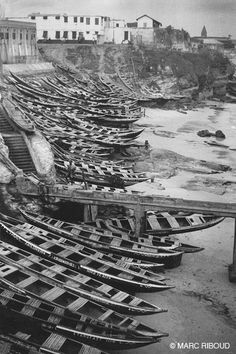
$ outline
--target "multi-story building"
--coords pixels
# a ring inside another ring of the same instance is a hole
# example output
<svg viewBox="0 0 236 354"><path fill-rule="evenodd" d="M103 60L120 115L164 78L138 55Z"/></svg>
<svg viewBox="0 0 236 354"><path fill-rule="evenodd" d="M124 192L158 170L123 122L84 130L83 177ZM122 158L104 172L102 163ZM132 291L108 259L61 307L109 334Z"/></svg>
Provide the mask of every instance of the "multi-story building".
<svg viewBox="0 0 236 354"><path fill-rule="evenodd" d="M30 22L14 21L6 19L0 19L0 58L3 63L7 63L26 62L34 61L37 56L36 29L36 25Z"/></svg>
<svg viewBox="0 0 236 354"><path fill-rule="evenodd" d="M33 13L24 18L10 18L12 19L22 21L30 21L36 23L37 33L37 40L78 40L79 42L83 42L83 40L90 41L96 41L99 37L104 35L104 30L110 20L110 17L101 16L79 15L55 14L47 14Z"/></svg>

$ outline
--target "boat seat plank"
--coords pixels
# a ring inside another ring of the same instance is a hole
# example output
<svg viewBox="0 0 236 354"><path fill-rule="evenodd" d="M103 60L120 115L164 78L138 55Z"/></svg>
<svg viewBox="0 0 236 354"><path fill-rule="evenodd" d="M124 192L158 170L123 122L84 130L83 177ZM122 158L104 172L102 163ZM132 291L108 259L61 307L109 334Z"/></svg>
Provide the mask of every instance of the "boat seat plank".
<svg viewBox="0 0 236 354"><path fill-rule="evenodd" d="M161 227L155 215L151 215L150 217L149 215L147 220L150 225L151 229L154 230L161 230Z"/></svg>
<svg viewBox="0 0 236 354"><path fill-rule="evenodd" d="M32 284L36 281L35 278L36 277L33 277L29 276L29 277L25 279L18 283L17 282L17 286L23 288L23 289L27 287L27 286Z"/></svg>
<svg viewBox="0 0 236 354"><path fill-rule="evenodd" d="M43 348L49 349L55 351L59 351L63 344L65 343L66 339L66 338L58 334L54 333L52 333L46 340L43 344L42 347Z"/></svg>
<svg viewBox="0 0 236 354"><path fill-rule="evenodd" d="M21 313L29 317L33 316L33 313L34 315L36 309L27 305L25 305L21 311Z"/></svg>
<svg viewBox="0 0 236 354"><path fill-rule="evenodd" d="M106 320L109 316L113 314L114 311L112 310L107 310L106 312L102 314L99 318L99 320Z"/></svg>
<svg viewBox="0 0 236 354"><path fill-rule="evenodd" d="M81 308L84 304L86 304L88 300L81 298L79 298L73 302L72 303L68 305L68 309L72 311L76 311Z"/></svg>
<svg viewBox="0 0 236 354"><path fill-rule="evenodd" d="M192 215L188 217L186 217L186 218L190 225L192 226L197 225L201 225L202 223L202 222L199 216L197 215Z"/></svg>
<svg viewBox="0 0 236 354"><path fill-rule="evenodd" d="M132 299L132 302L131 300L130 305L136 306L139 305L142 300L141 299L136 297L137 298Z"/></svg>
<svg viewBox="0 0 236 354"><path fill-rule="evenodd" d="M100 291L107 292L112 288L110 285L104 284L98 288Z"/></svg>
<svg viewBox="0 0 236 354"><path fill-rule="evenodd" d="M16 333L16 337L22 340L23 340L27 341L30 337L30 335L22 332L20 331Z"/></svg>
<svg viewBox="0 0 236 354"><path fill-rule="evenodd" d="M180 226L175 217L168 215L170 216L166 217L167 220L171 227L171 228L176 229L180 228Z"/></svg>
<svg viewBox="0 0 236 354"><path fill-rule="evenodd" d="M122 302L128 295L125 293L120 292L116 294L115 295L113 298L113 300L120 302Z"/></svg>
<svg viewBox="0 0 236 354"><path fill-rule="evenodd" d="M53 302L54 300L66 292L65 291L64 289L57 288L53 288L41 295L45 300Z"/></svg>

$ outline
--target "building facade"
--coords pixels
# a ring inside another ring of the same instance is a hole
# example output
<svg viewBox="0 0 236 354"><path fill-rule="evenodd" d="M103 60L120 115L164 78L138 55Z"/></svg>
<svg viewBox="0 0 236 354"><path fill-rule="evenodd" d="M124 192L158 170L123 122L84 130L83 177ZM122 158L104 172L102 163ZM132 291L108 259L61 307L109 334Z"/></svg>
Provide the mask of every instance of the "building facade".
<svg viewBox="0 0 236 354"><path fill-rule="evenodd" d="M137 27L140 28L159 28L163 25L160 22L147 15L142 15L136 19L137 23Z"/></svg>
<svg viewBox="0 0 236 354"><path fill-rule="evenodd" d="M72 40L81 42L86 41L93 41L98 40L99 36L104 36L104 30L108 25L110 18L103 16L72 15L62 14L48 14L32 13L26 18L10 18L19 21L23 21L27 20L36 24L37 32L37 40L62 40L60 41Z"/></svg>
<svg viewBox="0 0 236 354"><path fill-rule="evenodd" d="M18 21L14 21L6 19L2 19L0 22L0 55L2 63L22 63L34 61L38 54L37 48L36 37L36 26L34 23Z"/></svg>

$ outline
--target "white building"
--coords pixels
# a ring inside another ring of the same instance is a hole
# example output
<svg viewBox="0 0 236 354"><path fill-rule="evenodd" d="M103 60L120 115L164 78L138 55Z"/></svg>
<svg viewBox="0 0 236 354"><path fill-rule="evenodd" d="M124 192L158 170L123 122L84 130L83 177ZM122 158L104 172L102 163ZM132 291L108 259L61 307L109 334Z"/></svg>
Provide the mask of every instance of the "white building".
<svg viewBox="0 0 236 354"><path fill-rule="evenodd" d="M142 15L136 19L137 23L137 27L140 28L158 28L162 26L162 24L158 21L147 15Z"/></svg>
<svg viewBox="0 0 236 354"><path fill-rule="evenodd" d="M30 21L36 23L37 33L37 40L77 40L82 41L82 39L92 41L97 40L99 36L103 36L105 27L109 26L110 18L103 16L76 15L58 14L49 14L31 13L28 17L24 18L11 18L11 20L26 21Z"/></svg>
<svg viewBox="0 0 236 354"><path fill-rule="evenodd" d="M29 22L13 21L6 19L0 20L0 59L2 62L7 64L12 63L23 63L36 62L38 54L36 39L36 24Z"/></svg>

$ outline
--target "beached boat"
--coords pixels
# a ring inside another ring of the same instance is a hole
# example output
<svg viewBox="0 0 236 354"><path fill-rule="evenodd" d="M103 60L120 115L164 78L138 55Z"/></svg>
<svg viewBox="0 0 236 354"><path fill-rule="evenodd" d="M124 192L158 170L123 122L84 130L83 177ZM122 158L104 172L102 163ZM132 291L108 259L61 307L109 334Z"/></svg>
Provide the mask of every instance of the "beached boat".
<svg viewBox="0 0 236 354"><path fill-rule="evenodd" d="M149 178L144 174L136 174L131 171L124 170L118 167L113 167L115 168L110 167L94 165L93 164L89 165L79 161L75 161L76 169L74 175L74 181L82 181L82 183L85 178L88 183L106 186L121 187L129 186L141 182L145 181ZM55 167L64 174L68 172L64 164L64 160L56 159L55 162Z"/></svg>
<svg viewBox="0 0 236 354"><path fill-rule="evenodd" d="M29 117L25 114L21 108L5 97L2 102L2 105L9 118L11 119L18 128L28 133L34 133L35 131L35 126Z"/></svg>
<svg viewBox="0 0 236 354"><path fill-rule="evenodd" d="M114 333L128 333L128 339L132 333L141 339L147 340L148 339L155 340L166 334L141 323L136 320L95 304L90 303L85 299L79 298L70 292L51 285L35 276L27 274L9 261L5 261L1 255L2 262L0 265L0 282L4 288L10 289L18 294L26 297L27 299L32 298L36 298L36 301L31 303L39 302L39 307L46 309L48 308L53 310L54 306L58 307L57 313L66 314L68 313L79 319L92 324L95 328L100 326L101 332L99 333L106 333L108 337L108 340L111 339ZM93 344L97 346L97 342ZM21 250L22 254L25 251Z"/></svg>
<svg viewBox="0 0 236 354"><path fill-rule="evenodd" d="M106 134L133 139L140 135L143 131L145 129L139 129L135 131L130 129L119 128L105 127L95 124L90 123L78 118L76 118L76 116L65 113L65 115L68 119L67 120L67 125L69 122L72 126L72 127L84 130L88 132L95 132L99 134Z"/></svg>
<svg viewBox="0 0 236 354"><path fill-rule="evenodd" d="M157 341L158 337L141 336L135 331L127 331L121 328L94 320L88 316L74 313L52 304L44 303L36 297L30 297L23 293L17 293L0 286L0 310L1 316L7 321L19 322L23 329L29 327L45 330L46 332L60 334L69 339L105 349L124 349L133 348L153 343ZM9 271L8 266L5 264L0 267L0 271ZM160 333L160 338L167 335Z"/></svg>
<svg viewBox="0 0 236 354"><path fill-rule="evenodd" d="M212 215L204 214L188 213L171 211L167 212L155 212L149 211L146 215L146 226L144 232L155 236L154 240L158 241L159 240L157 236L167 236L173 234L177 234L196 231L205 229L213 226L219 224L225 218ZM124 218L110 218L105 220L99 219L93 222L87 222L86 224L96 227L108 229L113 232L128 233L132 235L135 230L135 222L134 218L122 217ZM192 246L184 244L183 247L189 248L189 252L194 251L195 246ZM147 238L151 238L147 235L141 236ZM171 241L171 239L166 239L165 237L166 242Z"/></svg>
<svg viewBox="0 0 236 354"><path fill-rule="evenodd" d="M196 246L180 242L177 240L172 240L171 237L165 236L157 236L155 233L154 235L147 233L142 233L142 235L138 237L135 236L135 219L132 217L125 217L121 218L95 219L95 221L85 222L84 224L104 230L108 230L119 235L123 238L127 239L128 234L129 239L137 242L141 242L142 244L149 245L167 247L173 247L177 251L181 251L187 253L193 253L198 252L203 250L203 248Z"/></svg>
<svg viewBox="0 0 236 354"><path fill-rule="evenodd" d="M4 334L0 334L0 341L6 342L0 346L0 353L3 354L104 354L106 353L97 348L89 346L74 340L66 338L66 337L60 334L47 331L41 327L29 326L22 325L22 321L18 321L14 318L4 317L3 313L1 318L4 323ZM6 330L8 334L5 334ZM14 326L11 324L14 323Z"/></svg>
<svg viewBox="0 0 236 354"><path fill-rule="evenodd" d="M74 270L74 269L86 275L119 288L125 285L127 292L130 288L130 291L161 291L174 287L166 284L158 277L154 278L145 274L144 270L138 269L131 270L127 265L119 265L119 261L115 264L97 258L84 251L78 243L66 239L51 233L45 233L41 230L34 231L34 227L29 224L12 226L7 223L0 222L0 228L14 240L20 245L22 245L31 251L36 252L62 265L65 265Z"/></svg>
<svg viewBox="0 0 236 354"><path fill-rule="evenodd" d="M91 256L94 260L98 259L103 262L107 262L111 263L115 266L122 267L126 269L127 271L130 270L134 271L136 275L137 274L147 277L151 277L151 280L164 281L165 277L162 275L155 273L163 272L164 264L145 261L112 253L105 253L82 245L77 243L77 237L72 234L67 238L70 240L69 245L75 248L86 256ZM4 214L0 213L0 219L7 222L11 223L13 225L17 225L24 229L28 231L30 229L31 234L36 235L42 234L47 236L48 232L38 227L28 223L24 223L24 222L8 216ZM55 240L60 239L58 236L55 238L55 235L53 234ZM68 246L68 241L65 245ZM50 238L51 233L49 233Z"/></svg>
<svg viewBox="0 0 236 354"><path fill-rule="evenodd" d="M224 217L220 217L213 215L205 214L189 213L167 212L147 212L146 225L145 232L158 235L166 235L182 233L191 232L208 228L218 224L224 220Z"/></svg>
<svg viewBox="0 0 236 354"><path fill-rule="evenodd" d="M76 241L86 246L110 253L119 254L137 259L153 262L165 264L166 267L171 268L180 265L183 252L176 252L171 250L159 249L156 247L146 247L139 243L132 242L115 237L114 238L106 237L98 231L92 230L84 225L78 225L66 222L30 212L25 212L21 210L21 212L26 219L31 223L44 229L71 239L76 237Z"/></svg>
<svg viewBox="0 0 236 354"><path fill-rule="evenodd" d="M61 266L51 261L47 261L45 265L43 262L44 258L25 251L23 256L19 248L0 241L0 255L4 247L4 257L14 260L14 264L24 270L29 275L35 275L52 285L57 286L74 294L83 298L119 312L130 315L144 315L167 311L158 307L136 297L98 281L90 278L90 277L69 269L65 266Z"/></svg>

